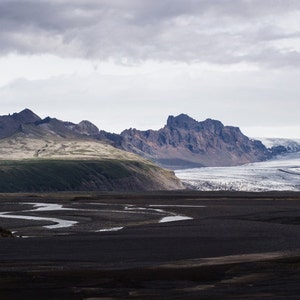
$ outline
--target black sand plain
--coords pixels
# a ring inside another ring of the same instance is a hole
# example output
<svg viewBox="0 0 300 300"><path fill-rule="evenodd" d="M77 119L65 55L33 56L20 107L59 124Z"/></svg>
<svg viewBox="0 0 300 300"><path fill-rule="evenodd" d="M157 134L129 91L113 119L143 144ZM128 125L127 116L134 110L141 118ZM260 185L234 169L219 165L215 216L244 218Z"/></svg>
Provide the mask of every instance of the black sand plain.
<svg viewBox="0 0 300 300"><path fill-rule="evenodd" d="M0 216L0 226L16 232L21 238L0 238L0 299L204 299L300 299L300 193L284 192L256 193L179 191L171 192L129 193L125 194L109 193L0 194L0 214L33 216L41 218L54 218L77 222L74 226L48 229L43 226L52 226L55 222L44 219L37 220L5 218ZM184 216L192 218L173 222L158 223L165 217L175 217ZM64 207L51 210L43 209L42 204L60 204Z"/></svg>

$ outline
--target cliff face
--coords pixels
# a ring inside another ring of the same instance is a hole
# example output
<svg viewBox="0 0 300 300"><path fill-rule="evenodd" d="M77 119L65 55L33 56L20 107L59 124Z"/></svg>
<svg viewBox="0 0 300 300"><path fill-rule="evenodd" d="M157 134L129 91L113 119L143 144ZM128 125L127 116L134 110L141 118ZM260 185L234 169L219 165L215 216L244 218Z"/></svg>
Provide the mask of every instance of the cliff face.
<svg viewBox="0 0 300 300"><path fill-rule="evenodd" d="M121 140L118 146L123 149L136 153L154 161L162 165L173 169L185 167L216 166L227 166L243 164L257 161L261 161L269 158L269 153L264 145L259 141L255 141L250 139L241 133L240 129L236 127L225 126L219 121L208 119L202 122L197 121L183 114L176 117L170 116L165 127L157 131L150 130L146 131L141 131L134 129L125 130L121 134Z"/></svg>

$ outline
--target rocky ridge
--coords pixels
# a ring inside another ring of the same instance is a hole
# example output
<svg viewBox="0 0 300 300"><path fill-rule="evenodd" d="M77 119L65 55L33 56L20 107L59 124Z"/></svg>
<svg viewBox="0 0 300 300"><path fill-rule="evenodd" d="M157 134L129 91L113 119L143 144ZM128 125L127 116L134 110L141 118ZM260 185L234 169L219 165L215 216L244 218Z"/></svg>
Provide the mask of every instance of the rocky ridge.
<svg viewBox="0 0 300 300"><path fill-rule="evenodd" d="M41 138L50 140L50 144L53 139L72 140L79 144L82 149L77 151L87 154L90 150L84 151L82 141L86 143L101 142L101 144L110 145L121 150L137 154L162 166L173 169L208 166L232 166L266 160L274 156L290 150L280 144L268 149L259 141L250 139L243 134L238 127L225 126L218 120L207 119L201 122L197 121L185 114L181 114L177 116L169 116L165 126L158 130L149 130L143 131L132 128L124 130L121 134L110 133L99 129L89 121L85 120L77 124L48 117L43 120L27 108L21 112L6 116L0 116L0 140L16 138L21 139L32 137L36 140ZM55 151L61 154L64 147L49 147L49 143L36 150L36 156L43 157L49 155L53 156ZM57 150L51 152L54 148Z"/></svg>
<svg viewBox="0 0 300 300"><path fill-rule="evenodd" d="M141 131L136 129L128 129L123 131L119 136L109 134L99 133L100 139L106 139L111 141L116 147L138 154L151 160L162 166L174 169L193 167L214 166L231 166L266 160L270 157L270 153L264 145L260 141L250 139L243 134L238 127L224 126L220 121L209 119L202 122L198 122L187 115L182 114L175 117L170 115L164 127L156 131L154 130Z"/></svg>

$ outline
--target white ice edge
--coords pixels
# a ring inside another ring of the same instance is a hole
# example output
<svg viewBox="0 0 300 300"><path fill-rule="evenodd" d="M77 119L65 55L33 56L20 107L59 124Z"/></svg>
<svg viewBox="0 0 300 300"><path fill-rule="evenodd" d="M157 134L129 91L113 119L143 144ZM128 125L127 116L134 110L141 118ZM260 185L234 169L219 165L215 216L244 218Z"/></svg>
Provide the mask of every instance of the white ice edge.
<svg viewBox="0 0 300 300"><path fill-rule="evenodd" d="M165 204L161 205L156 205L152 204L154 205L149 205L149 207L171 207L169 208L176 207L191 208L203 208L207 206L202 205L163 205Z"/></svg>
<svg viewBox="0 0 300 300"><path fill-rule="evenodd" d="M193 219L193 218L186 216L182 216L179 215L175 216L168 216L163 218L158 222L161 223L173 222L187 220Z"/></svg>
<svg viewBox="0 0 300 300"><path fill-rule="evenodd" d="M46 211L63 210L76 210L78 209L70 208L64 208L63 205L59 204L47 203L36 203L26 202L22 202L19 204L33 205L34 209L30 210L25 210L28 211Z"/></svg>
<svg viewBox="0 0 300 300"><path fill-rule="evenodd" d="M159 212L157 213L167 213L164 210L152 208L144 207L131 207L125 206L125 212L140 213ZM145 212L140 212L143 211Z"/></svg>
<svg viewBox="0 0 300 300"><path fill-rule="evenodd" d="M105 228L98 230L94 231L97 232L109 232L122 230L124 227L114 227L110 228Z"/></svg>

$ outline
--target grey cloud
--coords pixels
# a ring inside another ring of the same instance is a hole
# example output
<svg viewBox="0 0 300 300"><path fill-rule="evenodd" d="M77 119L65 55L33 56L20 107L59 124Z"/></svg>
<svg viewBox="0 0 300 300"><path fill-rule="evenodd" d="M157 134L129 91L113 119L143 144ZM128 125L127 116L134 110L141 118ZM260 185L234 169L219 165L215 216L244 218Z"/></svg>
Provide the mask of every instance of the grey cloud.
<svg viewBox="0 0 300 300"><path fill-rule="evenodd" d="M0 14L1 30L6 29L11 30L31 28L37 28L43 30L47 30L60 33L74 27L83 27L87 25L91 25L95 20L93 17L95 7L87 5L76 4L76 1L72 4L67 1L59 1L61 2L49 1L19 0L13 1L2 1L0 4Z"/></svg>
<svg viewBox="0 0 300 300"><path fill-rule="evenodd" d="M299 38L299 32L286 32L276 25L275 20L287 18L287 13L300 11L300 2L296 0L178 0L162 0L158 1L140 0L72 0L43 0L39 1L29 0L6 0L0 2L0 41L2 54L13 52L32 54L51 53L63 56L79 56L88 58L104 60L110 58L117 60L125 58L133 62L141 61L146 59L182 61L189 62L204 62L228 64L242 62L248 62L273 66L295 66L295 58L299 57L297 50L279 49L269 43L282 39Z"/></svg>

